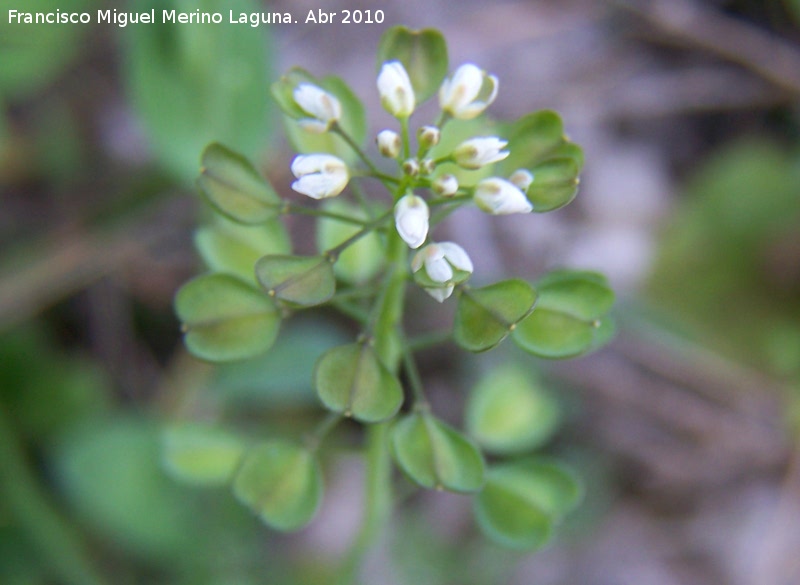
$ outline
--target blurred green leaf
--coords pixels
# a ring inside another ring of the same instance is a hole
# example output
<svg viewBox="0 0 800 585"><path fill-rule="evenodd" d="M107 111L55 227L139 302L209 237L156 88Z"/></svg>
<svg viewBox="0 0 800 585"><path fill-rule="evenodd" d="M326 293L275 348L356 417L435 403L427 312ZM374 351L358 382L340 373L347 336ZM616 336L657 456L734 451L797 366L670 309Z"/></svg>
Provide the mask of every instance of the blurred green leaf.
<svg viewBox="0 0 800 585"><path fill-rule="evenodd" d="M257 284L255 277L255 263L261 257L267 254L289 254L291 244L285 226L278 220L272 220L262 225L248 226L229 221L218 215L213 224L200 227L195 234L195 245L206 265L211 271L230 274L238 277L245 281Z"/></svg>
<svg viewBox="0 0 800 585"><path fill-rule="evenodd" d="M60 75L81 50L83 38L90 29L86 24L57 24L49 25L9 22L11 9L15 9L19 12L42 13L53 13L60 9L64 12L64 3L58 0L28 0L23 4L18 4L8 0L4 0L0 5L3 17L0 21L0 97L16 99L41 89ZM90 12L96 4L96 0L74 0L69 7L72 13Z"/></svg>
<svg viewBox="0 0 800 585"><path fill-rule="evenodd" d="M321 304L329 300L335 292L336 282L331 259L326 255L314 256L268 255L259 259L254 267L257 280L269 295L296 305L306 307Z"/></svg>
<svg viewBox="0 0 800 585"><path fill-rule="evenodd" d="M394 457L401 469L415 482L423 487L468 493L477 491L483 486L485 465L481 452L473 442L455 429L425 412L416 412L405 417L395 424L391 433L391 446Z"/></svg>
<svg viewBox="0 0 800 585"><path fill-rule="evenodd" d="M377 51L377 71L385 62L396 60L401 62L409 76L415 95L417 103L422 103L437 92L448 71L448 55L446 42L443 36L438 30L430 28L416 31L403 26L395 26L386 30L380 39Z"/></svg>
<svg viewBox="0 0 800 585"><path fill-rule="evenodd" d="M530 450L541 445L550 438L558 426L561 418L558 403L541 385L534 372L523 369L516 365L505 365L493 369L479 381L472 390L467 404L466 419L467 430L483 448L493 453L508 454Z"/></svg>
<svg viewBox="0 0 800 585"><path fill-rule="evenodd" d="M200 358L210 361L229 361L247 358L268 350L274 342L280 325L280 316L273 300L257 289L232 276L223 274L208 274L196 277L183 285L175 296L175 308L178 316L184 325L185 333L184 342L191 353Z"/></svg>
<svg viewBox="0 0 800 585"><path fill-rule="evenodd" d="M249 161L243 156L218 143L211 143L203 150L201 160L201 173L197 180L197 187L215 209L236 222L247 224L262 223L277 216L280 211L280 199L269 184L262 178Z"/></svg>
<svg viewBox="0 0 800 585"><path fill-rule="evenodd" d="M267 524L276 530L289 531L298 530L311 521L317 510L321 501L323 488L321 470L314 455L302 447L284 441L274 440L256 445L248 451L242 464L234 479L233 490L237 498L255 512Z"/></svg>
<svg viewBox="0 0 800 585"><path fill-rule="evenodd" d="M480 288L466 288L461 291L454 321L454 339L461 347L474 352L486 351L496 346L515 328L516 324L529 315L536 302L537 293L528 283L517 279L510 279Z"/></svg>
<svg viewBox="0 0 800 585"><path fill-rule="evenodd" d="M245 444L241 439L223 430L195 423L183 423L174 425L164 430L162 438L163 447L162 458L165 469L173 478L187 483L207 486L224 485L230 481L240 462L245 450Z"/></svg>
<svg viewBox="0 0 800 585"><path fill-rule="evenodd" d="M485 488L474 498L474 512L479 525L489 538L502 545L520 549L539 549L551 539L553 528L580 503L583 493L581 483L572 471L561 463L542 459L526 459L496 466L489 470Z"/></svg>
<svg viewBox="0 0 800 585"><path fill-rule="evenodd" d="M800 377L800 353L787 353L783 350L800 344L800 211L800 158L781 144L749 139L724 147L710 157L689 180L680 206L665 230L648 288L648 295L668 317L715 348L733 358L782 376Z"/></svg>
<svg viewBox="0 0 800 585"><path fill-rule="evenodd" d="M537 284L539 299L533 312L518 324L513 334L514 341L523 349L537 356L554 359L576 356L598 348L600 340L608 340L608 327L602 328L603 318L614 302L614 295L602 275L596 273L564 270L552 272L541 279Z"/></svg>
<svg viewBox="0 0 800 585"><path fill-rule="evenodd" d="M58 479L67 500L81 519L110 541L152 558L165 559L197 544L197 535L191 528L193 510L183 491L163 473L159 463L160 444L158 426L145 420L132 418L113 418L82 426L65 437L53 457Z"/></svg>
<svg viewBox="0 0 800 585"><path fill-rule="evenodd" d="M306 406L318 403L309 374L318 358L328 349L345 343L350 337L329 321L318 318L299 320L294 318L286 322L286 329L282 331L275 344L267 354L233 364L222 364L215 368L211 392L238 406L249 407L258 406L276 408L287 406Z"/></svg>
<svg viewBox="0 0 800 585"><path fill-rule="evenodd" d="M378 422L392 417L398 412L403 400L403 392L399 381L380 360L372 346L367 343L354 343L333 348L322 355L315 366L313 375L315 388L323 404L329 409L364 422Z"/></svg>
<svg viewBox="0 0 800 585"><path fill-rule="evenodd" d="M143 122L150 142L160 161L179 178L188 182L195 176L197 155L210 141L218 140L251 157L263 148L272 133L271 112L268 101L268 84L271 66L265 41L265 28L229 24L225 20L219 25L176 25L168 22L125 27L125 63L130 97ZM129 8L138 11L174 9L180 12L254 13L262 7L252 0L138 0Z"/></svg>
<svg viewBox="0 0 800 585"><path fill-rule="evenodd" d="M109 410L111 403L109 386L99 365L75 351L61 351L43 326L29 323L8 331L0 337L0 401L13 417L17 426L30 439L49 442L74 425L88 419L101 416Z"/></svg>

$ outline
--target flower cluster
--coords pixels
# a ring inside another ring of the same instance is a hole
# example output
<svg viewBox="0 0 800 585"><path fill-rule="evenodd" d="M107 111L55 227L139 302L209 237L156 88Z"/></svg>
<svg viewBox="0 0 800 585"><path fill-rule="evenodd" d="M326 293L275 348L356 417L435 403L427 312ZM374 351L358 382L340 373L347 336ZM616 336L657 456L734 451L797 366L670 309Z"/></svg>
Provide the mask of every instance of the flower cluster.
<svg viewBox="0 0 800 585"><path fill-rule="evenodd" d="M376 137L377 151L384 157L396 161L402 173L395 196L394 217L397 233L411 249L419 250L412 263L412 270L418 283L437 300L442 301L450 296L454 289L454 268L462 277L472 272L472 264L464 250L452 242L436 243L430 239L430 204L458 197L471 199L480 210L493 215L500 215L532 212L533 206L525 195L534 175L520 168L507 178L493 176L471 185L462 185L455 174L436 171L441 164L451 163L464 170L474 171L505 160L510 154L507 141L497 136L477 136L463 141L443 157L433 158L428 155L440 142L443 127L450 119L467 120L477 117L495 100L498 90L498 79L470 63L463 64L441 83L438 94L441 115L437 124L421 126L417 133L418 153L409 157L408 120L416 108L417 98L410 76L399 60L384 62L377 77L377 88L383 108L401 123L401 133L388 129L381 130ZM342 192L351 177L345 161L331 154L297 155L290 168L297 180L291 185L295 191L316 199L332 197ZM342 105L335 95L318 86L304 82L295 87L292 95L295 105L307 116L297 119L301 128L316 133L336 131L342 115ZM427 191L431 197L427 200L418 190Z"/></svg>

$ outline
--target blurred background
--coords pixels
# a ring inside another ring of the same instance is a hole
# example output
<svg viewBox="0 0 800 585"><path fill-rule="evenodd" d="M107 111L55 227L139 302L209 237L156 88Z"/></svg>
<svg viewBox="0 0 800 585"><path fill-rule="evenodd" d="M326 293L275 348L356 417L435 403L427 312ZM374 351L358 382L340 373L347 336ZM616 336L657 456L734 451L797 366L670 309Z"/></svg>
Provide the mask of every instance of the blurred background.
<svg viewBox="0 0 800 585"><path fill-rule="evenodd" d="M183 487L165 475L160 464L160 430L167 421L191 418L277 434L308 426L322 414L310 385L310 369L321 350L351 338L349 329L329 314L293 321L267 358L238 367L209 368L185 354L172 308L174 291L202 268L193 247L193 231L205 211L192 186L204 144L218 139L254 158L280 194L289 196L291 154L267 85L292 65L344 78L366 104L372 135L392 122L376 100L374 52L382 32L391 25L440 28L449 43L451 68L470 60L500 77L500 93L489 113L507 121L546 107L560 111L571 139L584 147L587 161L578 198L565 209L541 216L493 218L464 210L441 227L475 259L477 281L515 275L532 281L548 269L563 266L605 272L617 293L617 336L609 346L587 357L553 364L533 360L508 347L473 360L448 343L419 356L436 411L457 423L474 377L498 361L519 362L558 403L562 427L543 451L565 457L581 470L587 499L545 550L531 554L501 550L476 533L465 497L441 494L416 495L399 505L386 539L370 556L362 574L370 584L786 585L800 582L800 456L797 445L800 389L800 2L794 0L461 1L343 2L216 0L110 3L74 0L69 11L124 10L290 11L302 20L309 10L383 9L383 24L224 26L8 25L7 10L67 11L57 0L0 1L0 435L0 582L11 585L321 583L337 564L358 525L362 497L357 425L338 432L326 468L327 493L321 515L296 536L279 535L263 527L226 492ZM451 312L415 295L413 317L422 327L447 326ZM299 248L308 247L308 224L292 225Z"/></svg>

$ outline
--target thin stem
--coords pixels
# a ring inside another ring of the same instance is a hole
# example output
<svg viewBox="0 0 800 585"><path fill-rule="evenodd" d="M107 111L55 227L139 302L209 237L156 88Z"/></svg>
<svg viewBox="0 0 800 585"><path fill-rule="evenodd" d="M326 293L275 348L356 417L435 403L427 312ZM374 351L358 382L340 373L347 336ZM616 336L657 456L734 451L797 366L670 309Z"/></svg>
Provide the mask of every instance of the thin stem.
<svg viewBox="0 0 800 585"><path fill-rule="evenodd" d="M428 207L457 203L460 205L468 202L472 200L473 194L465 192L464 193L451 196L447 197L442 197L434 198L428 201Z"/></svg>
<svg viewBox="0 0 800 585"><path fill-rule="evenodd" d="M294 214L328 218L347 223L363 226L370 224L369 220L360 219L349 215L332 212L316 208L311 208L300 205L288 203L282 206L282 214Z"/></svg>
<svg viewBox="0 0 800 585"><path fill-rule="evenodd" d="M307 445L311 451L316 451L320 447L324 438L343 420L343 415L332 412L327 414L312 432L307 439Z"/></svg>
<svg viewBox="0 0 800 585"><path fill-rule="evenodd" d="M409 125L409 118L405 117L400 119L401 129L402 134L403 152L403 159L406 160L410 157L410 148Z"/></svg>
<svg viewBox="0 0 800 585"><path fill-rule="evenodd" d="M357 155L362 162L366 165L375 177L380 179L383 181L390 179L396 181L396 179L383 174L376 166L366 155L359 145L355 141L337 122L331 127L331 131L343 138L350 147Z"/></svg>
<svg viewBox="0 0 800 585"><path fill-rule="evenodd" d="M337 258L342 251L383 224L393 215L393 211L391 209L377 218L366 223L363 228L338 245L326 251L325 255L332 258Z"/></svg>
<svg viewBox="0 0 800 585"><path fill-rule="evenodd" d="M334 298L330 301L333 306L342 313L362 324L366 325L369 319L368 311L357 305L348 301Z"/></svg>
<svg viewBox="0 0 800 585"><path fill-rule="evenodd" d="M414 397L415 406L421 406L427 403L424 393L423 385L419 371L411 349L407 342L405 341L403 355L403 366Z"/></svg>
<svg viewBox="0 0 800 585"><path fill-rule="evenodd" d="M370 220L375 219L375 211L368 200L360 182L354 181L350 186L352 192L358 204Z"/></svg>

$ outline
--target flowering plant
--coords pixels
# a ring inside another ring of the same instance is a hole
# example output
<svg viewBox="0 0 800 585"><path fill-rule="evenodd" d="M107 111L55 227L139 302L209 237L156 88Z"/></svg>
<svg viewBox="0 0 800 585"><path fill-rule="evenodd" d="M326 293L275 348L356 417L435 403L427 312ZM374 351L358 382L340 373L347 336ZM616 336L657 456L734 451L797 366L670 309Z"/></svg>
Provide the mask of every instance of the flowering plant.
<svg viewBox="0 0 800 585"><path fill-rule="evenodd" d="M326 304L353 318L359 329L352 342L326 350L309 373L319 399L329 413L304 442L275 438L253 444L229 433L199 425L179 425L168 433L166 460L175 475L198 484L230 484L236 497L277 530L296 530L312 520L322 497L323 483L319 459L324 437L342 420L352 418L366 426L367 507L360 545L365 548L386 515L391 493L390 458L418 486L474 494L477 523L492 538L509 546L534 548L546 543L551 530L580 499L580 487L574 474L560 462L529 455L552 431L552 420L539 424L540 408L525 377L512 369L481 383L468 404L467 433L441 421L430 408L413 354L424 345L408 338L404 322L407 289L412 282L441 304L454 296L456 305L452 332L446 336L471 353L491 350L509 337L523 350L543 358L567 358L594 350L609 338L613 294L600 274L562 270L547 274L534 284L515 278L477 287L470 285L475 270L467 248L458 242L436 240L436 225L461 207L472 205L490 215L543 213L563 207L574 198L583 161L581 149L565 137L560 117L552 111L534 112L510 125L506 136L464 134L497 98L499 80L473 63L460 64L449 76L445 41L437 31L395 27L384 33L378 50L377 87L381 105L396 121L376 134L377 151L386 161L373 160L364 149L366 126L363 106L344 82L334 77L318 79L302 69L292 69L272 86L272 94L287 118L287 134L300 153L291 161L292 190L323 203L311 206L283 201L245 157L216 142L204 150L198 188L218 216L197 244L211 271L187 282L176 294L176 309L184 327L186 347L197 357L213 362L247 359L271 348L283 320L295 312ZM315 255L292 255L280 216L304 213L318 217L321 252ZM413 129L410 122L419 104L436 96L439 118ZM384 187L388 195L381 201L368 200L360 185L373 180ZM485 452L499 457L487 466ZM346 260L358 251L358 262Z"/></svg>

